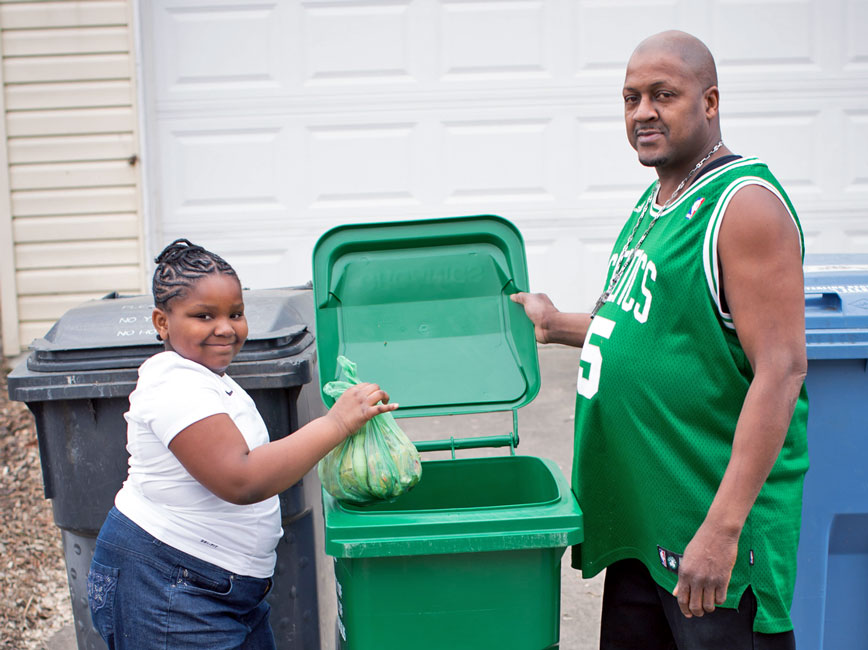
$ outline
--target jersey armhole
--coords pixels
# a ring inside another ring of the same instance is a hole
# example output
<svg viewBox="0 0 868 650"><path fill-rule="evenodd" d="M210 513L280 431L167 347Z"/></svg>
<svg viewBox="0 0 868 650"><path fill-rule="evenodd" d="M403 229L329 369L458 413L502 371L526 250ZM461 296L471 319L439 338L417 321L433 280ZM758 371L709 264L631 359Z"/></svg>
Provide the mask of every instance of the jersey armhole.
<svg viewBox="0 0 868 650"><path fill-rule="evenodd" d="M804 245L802 231L795 216L779 190L766 180L758 177L743 177L732 183L725 189L716 205L707 225L703 248L703 264L708 290L723 325L731 330L735 329L731 314L723 309L720 283L719 270L718 240L721 225L728 205L738 190L751 185L758 185L770 191L783 205L791 219L799 235L800 253L804 257Z"/></svg>

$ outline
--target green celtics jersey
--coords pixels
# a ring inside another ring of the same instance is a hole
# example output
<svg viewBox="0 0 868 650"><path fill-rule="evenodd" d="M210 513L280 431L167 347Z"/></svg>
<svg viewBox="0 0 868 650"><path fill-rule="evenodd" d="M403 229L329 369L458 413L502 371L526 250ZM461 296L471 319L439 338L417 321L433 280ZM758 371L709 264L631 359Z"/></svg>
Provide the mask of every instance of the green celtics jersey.
<svg viewBox="0 0 868 650"><path fill-rule="evenodd" d="M789 199L766 165L755 158L740 158L703 174L659 219L641 246L629 260L612 294L593 320L582 351L577 388L573 488L585 515L585 542L574 550L573 562L588 578L619 559L636 558L645 562L656 582L671 592L677 583L677 567L682 553L704 519L730 458L736 424L753 374L719 290L717 235L729 200L742 187L753 184L767 188L784 202L802 239L801 228ZM788 614L794 587L803 480L808 464L806 439L807 397L803 386L782 451L744 526L725 606L735 608L748 585L759 601L754 630L772 634L793 628ZM635 245L658 209L654 204L656 184L645 192L618 238L612 256L606 286L639 215L647 211L631 245Z"/></svg>

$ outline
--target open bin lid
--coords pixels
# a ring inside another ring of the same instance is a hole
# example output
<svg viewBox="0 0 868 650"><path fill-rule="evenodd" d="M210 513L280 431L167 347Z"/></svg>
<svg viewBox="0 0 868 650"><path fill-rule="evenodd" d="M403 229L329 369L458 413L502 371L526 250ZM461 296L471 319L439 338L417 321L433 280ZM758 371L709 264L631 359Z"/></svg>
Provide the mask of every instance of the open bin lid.
<svg viewBox="0 0 868 650"><path fill-rule="evenodd" d="M361 380L379 383L401 407L393 415L402 417L456 414L517 409L535 399L540 383L537 349L532 325L521 306L509 300L510 294L528 290L527 267L523 240L516 226L497 215L477 216L339 226L322 235L313 251L314 301L321 389L341 373L336 358L342 354L357 364ZM333 399L322 393L325 404L332 405Z"/></svg>
<svg viewBox="0 0 868 650"><path fill-rule="evenodd" d="M806 328L807 355L809 359L857 359L868 358L868 255L862 254L806 256L804 267L805 280Z"/></svg>

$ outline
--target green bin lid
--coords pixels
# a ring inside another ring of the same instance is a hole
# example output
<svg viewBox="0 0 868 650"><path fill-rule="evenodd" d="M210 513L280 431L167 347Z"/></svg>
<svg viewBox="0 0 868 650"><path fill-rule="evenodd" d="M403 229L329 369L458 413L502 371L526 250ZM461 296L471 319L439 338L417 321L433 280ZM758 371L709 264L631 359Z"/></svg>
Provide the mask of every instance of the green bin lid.
<svg viewBox="0 0 868 650"><path fill-rule="evenodd" d="M380 384L400 406L394 416L403 417L456 414L517 409L535 399L540 383L537 351L533 328L522 307L509 299L510 294L529 290L524 242L516 226L500 216L484 215L396 222L343 225L326 232L318 241L313 251L313 280L320 388L339 377L338 355L343 355L357 364L360 379ZM329 406L334 400L322 393L324 402Z"/></svg>

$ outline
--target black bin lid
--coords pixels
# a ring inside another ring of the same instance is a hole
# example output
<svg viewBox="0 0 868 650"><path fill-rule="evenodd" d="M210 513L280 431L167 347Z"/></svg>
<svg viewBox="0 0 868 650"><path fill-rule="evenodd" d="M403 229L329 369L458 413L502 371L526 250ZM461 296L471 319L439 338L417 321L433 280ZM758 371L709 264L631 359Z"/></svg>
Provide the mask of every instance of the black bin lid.
<svg viewBox="0 0 868 650"><path fill-rule="evenodd" d="M129 368L136 368L146 359L162 349L151 320L154 299L148 295L123 296L113 293L100 299L87 302L66 312L43 338L32 341L26 367L32 371L53 372ZM311 301L310 291L305 288L244 290L245 313L249 324L249 337L234 363L271 360L294 355L308 347L313 340L305 313L308 309L306 303Z"/></svg>
<svg viewBox="0 0 868 650"><path fill-rule="evenodd" d="M9 398L27 403L64 400L126 398L135 387L141 362L163 349L151 322L152 300L148 295L128 296L110 294L102 299L88 302L67 311L44 337L32 342L30 355L8 375ZM227 371L245 390L272 390L304 385L311 381L315 373L316 350L314 345L312 292L309 285L304 287L252 290L244 290L245 311L249 326L249 337Z"/></svg>

